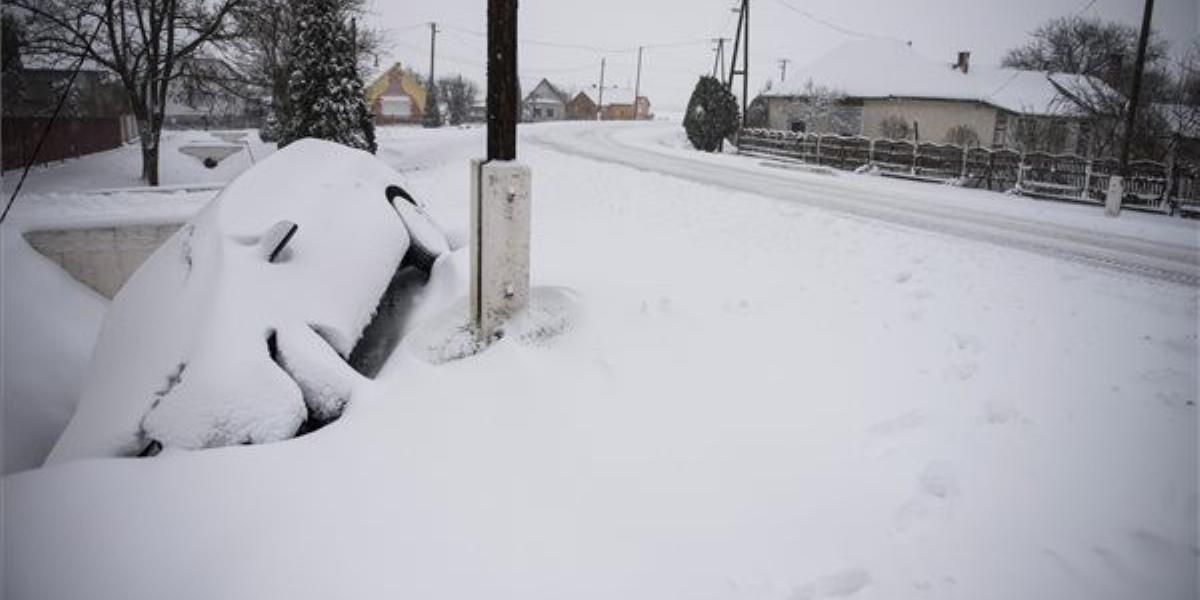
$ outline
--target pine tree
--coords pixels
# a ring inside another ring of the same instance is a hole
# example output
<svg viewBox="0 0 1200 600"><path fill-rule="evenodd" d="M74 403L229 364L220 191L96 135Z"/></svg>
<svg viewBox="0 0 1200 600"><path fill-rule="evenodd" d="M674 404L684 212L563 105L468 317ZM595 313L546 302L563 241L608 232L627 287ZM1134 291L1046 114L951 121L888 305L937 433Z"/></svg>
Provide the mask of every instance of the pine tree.
<svg viewBox="0 0 1200 600"><path fill-rule="evenodd" d="M683 124L690 142L698 149L711 152L719 148L723 139L735 133L739 125L739 112L736 98L714 77L704 76L699 79L689 102Z"/></svg>
<svg viewBox="0 0 1200 600"><path fill-rule="evenodd" d="M319 138L374 152L376 148L373 124L365 98L363 83L357 72L350 29L345 22L337 0L298 0L297 15L298 21L293 42L294 56L289 83L289 113L283 128L280 146L305 137Z"/></svg>

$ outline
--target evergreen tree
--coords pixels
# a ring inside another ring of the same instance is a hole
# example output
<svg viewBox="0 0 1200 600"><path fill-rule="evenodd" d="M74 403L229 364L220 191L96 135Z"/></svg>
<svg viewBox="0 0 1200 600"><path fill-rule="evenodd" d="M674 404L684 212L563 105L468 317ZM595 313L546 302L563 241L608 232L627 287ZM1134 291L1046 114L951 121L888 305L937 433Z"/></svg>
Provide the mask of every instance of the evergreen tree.
<svg viewBox="0 0 1200 600"><path fill-rule="evenodd" d="M283 127L280 146L305 137L324 139L375 153L376 149L373 124L365 98L363 84L357 70L350 30L336 0L298 0L297 13L298 20L293 42L294 54L289 81L289 112Z"/></svg>
<svg viewBox="0 0 1200 600"><path fill-rule="evenodd" d="M714 77L704 76L699 79L689 102L683 124L690 142L698 149L710 152L715 151L719 148L723 139L737 132L739 125L739 112L736 98Z"/></svg>

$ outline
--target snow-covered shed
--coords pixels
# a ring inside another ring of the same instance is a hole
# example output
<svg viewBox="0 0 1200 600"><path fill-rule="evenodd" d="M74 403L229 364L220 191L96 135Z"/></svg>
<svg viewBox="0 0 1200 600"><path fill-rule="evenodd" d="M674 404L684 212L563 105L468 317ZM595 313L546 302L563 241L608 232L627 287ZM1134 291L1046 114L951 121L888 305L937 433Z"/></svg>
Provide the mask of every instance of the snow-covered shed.
<svg viewBox="0 0 1200 600"><path fill-rule="evenodd" d="M964 138L974 137L980 145L1017 146L1020 131L1027 124L1052 125L1060 130L1053 151L1075 151L1080 141L1079 121L1082 113L1065 91L1104 85L1085 76L1031 71L971 64L969 52L961 52L954 61L936 61L920 55L911 46L896 42L871 40L843 43L801 70L792 81L765 92L768 126L774 129L882 137L918 138L923 141L964 143Z"/></svg>

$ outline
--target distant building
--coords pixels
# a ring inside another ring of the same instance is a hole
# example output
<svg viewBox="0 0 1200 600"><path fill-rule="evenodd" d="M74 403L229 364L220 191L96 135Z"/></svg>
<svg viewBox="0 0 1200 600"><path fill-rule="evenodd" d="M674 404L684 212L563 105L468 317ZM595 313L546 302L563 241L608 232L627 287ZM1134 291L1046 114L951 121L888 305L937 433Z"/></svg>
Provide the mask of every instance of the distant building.
<svg viewBox="0 0 1200 600"><path fill-rule="evenodd" d="M54 121L36 158L38 164L115 148L137 139L138 127L123 87L108 72L85 69L78 74L62 111ZM0 128L2 166L4 170L22 166L30 159L71 76L72 70L41 68L25 69L4 76L2 121Z"/></svg>
<svg viewBox="0 0 1200 600"><path fill-rule="evenodd" d="M423 119L427 93L425 88L412 72L404 68L398 61L377 77L366 89L366 99L377 124L420 123Z"/></svg>
<svg viewBox="0 0 1200 600"><path fill-rule="evenodd" d="M566 118L567 95L547 80L543 78L525 98L523 102L526 118L530 121L544 121L561 120Z"/></svg>
<svg viewBox="0 0 1200 600"><path fill-rule="evenodd" d="M800 71L790 83L766 92L768 128L785 130L912 139L936 142L960 142L973 137L979 145L998 147L1027 145L1031 131L1053 131L1038 149L1056 152L1084 152L1085 138L1081 129L1083 113L1064 91L1082 85L1104 85L1081 75L1061 74L971 65L969 52L961 52L954 62L931 61L917 54L908 44L874 41L859 41L843 44ZM814 98L814 88L833 98Z"/></svg>
<svg viewBox="0 0 1200 600"><path fill-rule="evenodd" d="M651 118L649 98L639 95L635 103L633 90L617 89L605 90L604 98L607 102L601 110L603 120L637 120Z"/></svg>
<svg viewBox="0 0 1200 600"><path fill-rule="evenodd" d="M484 123L487 119L487 108L486 101L482 100L478 100L472 104L468 111L466 118L466 122L473 123Z"/></svg>
<svg viewBox="0 0 1200 600"><path fill-rule="evenodd" d="M580 91L566 104L566 118L573 120L596 120L598 112L598 107L595 101L586 92Z"/></svg>

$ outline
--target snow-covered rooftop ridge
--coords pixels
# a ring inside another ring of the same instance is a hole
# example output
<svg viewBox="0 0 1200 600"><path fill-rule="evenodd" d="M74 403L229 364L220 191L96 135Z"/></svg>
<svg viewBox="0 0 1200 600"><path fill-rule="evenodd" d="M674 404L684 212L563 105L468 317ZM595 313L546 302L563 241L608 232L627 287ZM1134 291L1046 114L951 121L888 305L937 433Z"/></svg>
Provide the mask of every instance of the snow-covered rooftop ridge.
<svg viewBox="0 0 1200 600"><path fill-rule="evenodd" d="M775 97L803 95L808 81L851 97L870 98L900 97L949 99L983 102L1013 112L1027 114L1061 114L1070 110L1070 103L1056 86L1072 89L1087 81L1086 75L1060 74L972 64L965 73L955 67L950 60L936 61L917 53L911 46L897 42L874 40L845 42L798 71L793 81L769 91L766 95Z"/></svg>

